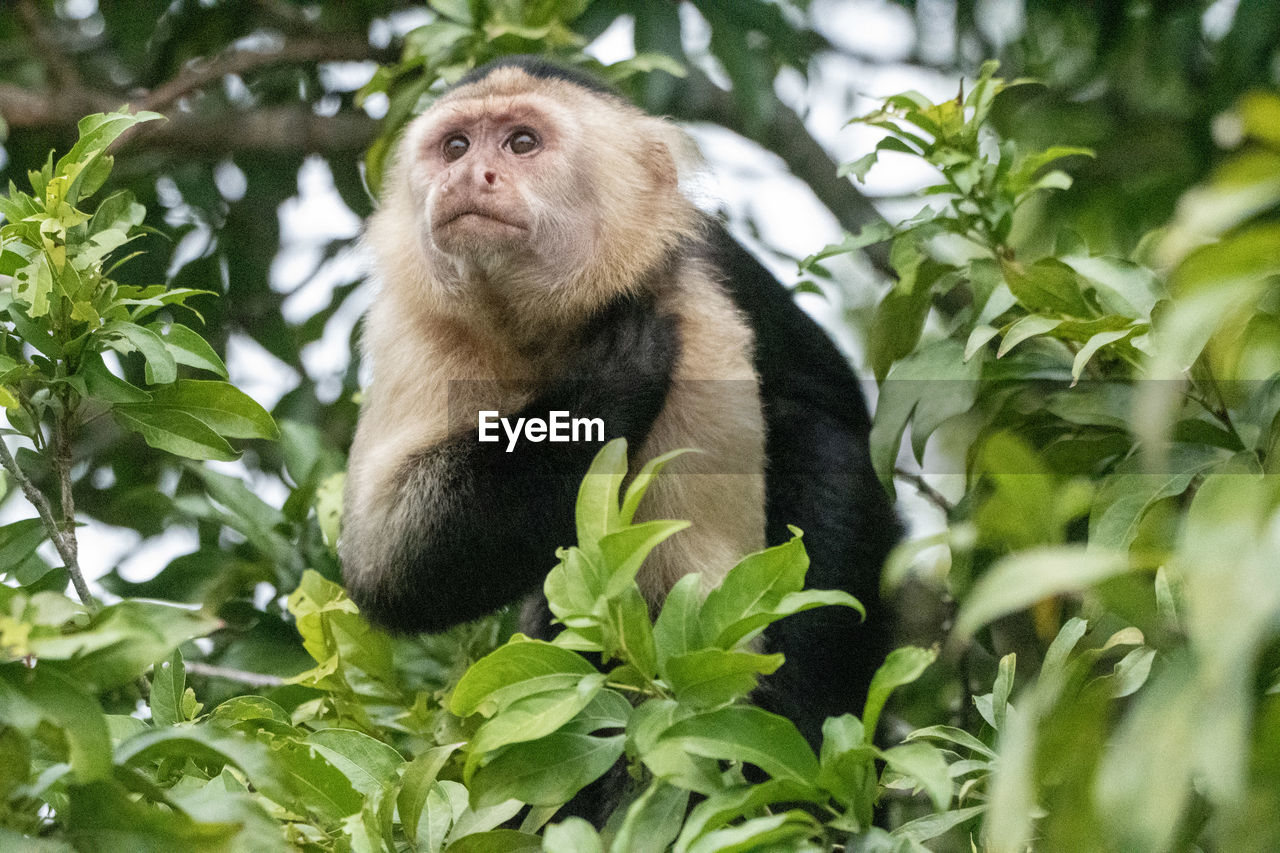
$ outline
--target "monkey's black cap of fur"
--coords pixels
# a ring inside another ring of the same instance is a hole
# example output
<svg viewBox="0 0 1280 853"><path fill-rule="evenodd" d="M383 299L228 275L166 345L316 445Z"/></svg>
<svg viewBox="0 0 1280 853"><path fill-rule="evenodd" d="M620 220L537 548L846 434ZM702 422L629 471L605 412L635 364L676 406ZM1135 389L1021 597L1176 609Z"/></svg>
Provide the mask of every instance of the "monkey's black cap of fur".
<svg viewBox="0 0 1280 853"><path fill-rule="evenodd" d="M496 70L506 67L517 67L533 78L565 81L592 92L616 97L620 94L607 83L583 70L562 65L547 57L533 54L519 54L506 56L493 60L470 71L449 88L448 91L480 81Z"/></svg>

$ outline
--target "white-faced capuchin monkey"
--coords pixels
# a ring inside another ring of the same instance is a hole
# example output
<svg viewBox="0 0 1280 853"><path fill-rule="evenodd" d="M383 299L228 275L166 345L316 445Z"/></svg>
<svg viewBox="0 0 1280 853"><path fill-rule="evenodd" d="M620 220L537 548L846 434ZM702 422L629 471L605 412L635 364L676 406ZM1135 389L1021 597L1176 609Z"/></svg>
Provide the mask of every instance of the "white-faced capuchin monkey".
<svg viewBox="0 0 1280 853"><path fill-rule="evenodd" d="M349 593L372 621L401 632L436 631L538 594L557 547L575 542L574 507L579 483L603 442L623 435L635 470L649 457L682 446L704 451L680 457L656 480L642 506L644 517L689 519L694 525L665 542L653 553L638 581L655 605L684 573L700 572L709 588L746 553L789 539L788 523L802 529L811 561L809 586L848 590L869 608L865 625L850 608L827 607L792 616L772 626L763 643L787 659L756 697L760 704L793 719L813 744L827 716L857 709L891 632L876 604L879 569L900 528L868 460L869 417L858 385L842 354L769 273L681 192L679 177L690 144L675 126L644 113L588 76L526 56L493 62L468 74L406 128L366 235L381 290L367 318L362 347L373 368L350 458L340 551ZM510 424L559 412L604 423L588 440L557 442L480 427L480 411L495 411ZM530 630L547 637L551 628L544 603Z"/></svg>

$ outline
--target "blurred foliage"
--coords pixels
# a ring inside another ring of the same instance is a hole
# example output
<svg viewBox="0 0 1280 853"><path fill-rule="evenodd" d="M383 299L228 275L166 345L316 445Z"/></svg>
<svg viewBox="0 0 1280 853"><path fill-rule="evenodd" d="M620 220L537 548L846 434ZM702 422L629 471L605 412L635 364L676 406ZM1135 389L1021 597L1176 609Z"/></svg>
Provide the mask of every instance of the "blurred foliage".
<svg viewBox="0 0 1280 853"><path fill-rule="evenodd" d="M433 637L389 638L369 629L333 581L344 455L355 422L358 362L315 357L350 345L363 292L350 227L281 244L302 181L328 178L349 212L367 215L381 160L404 122L468 67L512 51L546 52L604 75L648 109L721 124L771 148L847 223L826 189L855 190L803 153L804 126L781 124L775 82L851 52L822 24L832 2L597 0L296 3L291 0L13 0L0 7L0 214L0 379L11 459L0 552L0 846L30 849L462 850L823 849L856 833L860 850L1272 849L1280 845L1280 713L1275 469L1280 436L1280 230L1280 2L936 3L897 2L921 20L954 9L953 43L918 43L902 58L854 57L862 68L894 62L968 81L951 101L905 92L858 120L884 134L875 151L841 170L856 182L888 151L935 168L920 214L893 228L879 221L806 263L883 245L893 277L868 326L867 367L881 384L872 449L886 487L920 487L947 520L944 529L903 545L885 570L890 587L912 578L958 612L926 636L890 656L863 716L832 720L818 754L740 700L776 662L742 645L766 623L798 607L842 603L789 591L753 612L732 612L731 593L804 573L801 540L747 559L716 605L677 594L655 623L637 609L630 581L647 533L619 515L566 550L546 589L554 611L571 629L558 646L514 640L510 613ZM93 597L63 595L75 574L75 524L88 522L135 531L142 545L176 527L195 531L191 548L143 580L109 572ZM552 810L621 755L641 778L604 834ZM631 19L635 58L603 67L586 51L619 18ZM264 410L238 389L271 364L290 388ZM529 686L502 668L543 666L551 681ZM605 682L580 649L618 659Z"/></svg>
<svg viewBox="0 0 1280 853"><path fill-rule="evenodd" d="M1280 512L1275 480L1280 342L1273 333L1280 268L1280 147L1277 143L1280 92L1252 91L1217 119L1236 128L1234 149L1178 204L1178 214L1131 257L1096 253L1079 234L1063 229L1049 255L1017 237L1032 193L1071 188L1057 161L1090 153L1065 146L1029 151L993 135L986 121L1004 88L992 61L955 100L934 103L914 92L888 98L883 108L857 120L888 131L877 151L904 151L932 164L944 180L924 191L930 206L892 231L891 257L900 277L878 305L869 345L881 389L871 437L873 461L888 486L897 474L924 488L951 456L964 488L958 501L927 492L945 514L946 530L901 547L886 569L886 585L897 585L915 571L959 602L954 626L945 638L957 676L985 668L981 648L1000 656L993 694L973 701L981 720L908 735L947 741L963 797L984 813L978 839L989 850L1273 850L1280 832L1274 809L1280 795L1276 766L1280 586L1272 540ZM810 266L883 235L870 229L805 261ZM877 152L847 166L856 177L874 165ZM1015 689L1015 663L1030 675ZM909 428L911 452L899 452ZM953 723L969 720L960 706Z"/></svg>

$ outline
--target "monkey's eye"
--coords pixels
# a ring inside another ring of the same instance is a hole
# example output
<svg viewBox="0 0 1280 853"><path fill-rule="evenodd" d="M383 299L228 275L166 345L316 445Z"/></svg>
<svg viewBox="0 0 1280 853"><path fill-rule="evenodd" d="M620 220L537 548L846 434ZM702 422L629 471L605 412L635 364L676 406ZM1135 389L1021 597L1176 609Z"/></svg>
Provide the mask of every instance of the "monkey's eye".
<svg viewBox="0 0 1280 853"><path fill-rule="evenodd" d="M455 134L446 138L442 146L443 155L446 161L450 162L455 161L464 155L469 149L470 143L467 137L461 134Z"/></svg>
<svg viewBox="0 0 1280 853"><path fill-rule="evenodd" d="M506 140L506 146L513 153L519 155L528 154L540 147L540 140L534 132L526 129L520 129L512 133Z"/></svg>

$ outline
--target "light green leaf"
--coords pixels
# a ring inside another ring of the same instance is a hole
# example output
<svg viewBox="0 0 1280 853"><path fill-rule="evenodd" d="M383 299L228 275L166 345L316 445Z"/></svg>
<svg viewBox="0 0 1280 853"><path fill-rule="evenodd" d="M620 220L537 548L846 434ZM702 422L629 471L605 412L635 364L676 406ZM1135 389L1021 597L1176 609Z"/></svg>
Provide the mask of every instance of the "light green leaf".
<svg viewBox="0 0 1280 853"><path fill-rule="evenodd" d="M1001 357L1019 343L1032 337L1050 332L1063 323L1062 318L1048 317L1032 314L1018 320L1008 326L997 353L997 358ZM968 347L966 351L968 358Z"/></svg>
<svg viewBox="0 0 1280 853"><path fill-rule="evenodd" d="M604 847L599 835L589 822L579 817L571 817L561 823L549 825L544 832L542 842L542 850L546 853L603 853Z"/></svg>
<svg viewBox="0 0 1280 853"><path fill-rule="evenodd" d="M863 715L863 722L866 741L870 742L875 732L881 712L889 697L896 688L914 682L937 657L937 651L904 645L890 652L885 661L877 670L869 687Z"/></svg>
<svg viewBox="0 0 1280 853"><path fill-rule="evenodd" d="M1009 556L999 561L980 578L963 604L957 617L955 632L959 637L970 637L978 628L999 617L1024 608L1050 596L1084 589L1129 570L1129 562L1123 553L1100 550L1087 550L1074 546L1032 548Z"/></svg>
<svg viewBox="0 0 1280 853"><path fill-rule="evenodd" d="M782 654L765 655L741 651L727 651L716 648L707 648L674 657L667 661L663 673L678 700L696 709L712 708L745 696L756 687L759 675L770 675L784 663Z"/></svg>
<svg viewBox="0 0 1280 853"><path fill-rule="evenodd" d="M894 747L881 753L888 766L902 774L911 777L930 796L936 811L944 811L951 801L952 784L946 760L942 752L930 744L922 742L913 742Z"/></svg>
<svg viewBox="0 0 1280 853"><path fill-rule="evenodd" d="M620 529L622 525L618 500L619 490L628 469L627 456L627 445L625 439L619 438L609 442L597 454L580 486L575 511L578 541L578 546L592 552L601 537Z"/></svg>
<svg viewBox="0 0 1280 853"><path fill-rule="evenodd" d="M621 506L620 515L621 523L625 525L632 524L637 509L652 482L669 462L686 453L697 451L685 448L671 451L653 458L648 461L627 487Z"/></svg>

